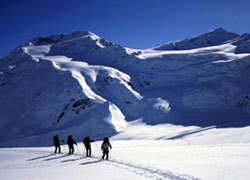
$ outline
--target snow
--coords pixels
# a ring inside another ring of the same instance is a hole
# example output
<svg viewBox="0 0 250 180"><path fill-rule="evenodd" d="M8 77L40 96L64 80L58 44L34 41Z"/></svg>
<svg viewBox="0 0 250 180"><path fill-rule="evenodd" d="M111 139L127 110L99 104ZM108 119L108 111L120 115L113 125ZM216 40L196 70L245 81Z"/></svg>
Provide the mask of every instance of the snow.
<svg viewBox="0 0 250 180"><path fill-rule="evenodd" d="M33 57L39 57L44 55L45 54L49 53L50 49L50 45L42 45L38 46L30 45L31 46L24 47L22 48L24 52L24 53L28 54L32 54Z"/></svg>
<svg viewBox="0 0 250 180"><path fill-rule="evenodd" d="M172 109L168 106L170 105L168 101L164 100L161 98L157 98L157 102L154 104L154 108L163 110L167 112L168 112Z"/></svg>
<svg viewBox="0 0 250 180"><path fill-rule="evenodd" d="M186 127L170 125L165 125L149 126L139 121L132 122L120 134L111 138L112 149L110 153L110 161L104 161L100 159L102 154L100 149L101 141L92 142L92 158L85 158L85 149L80 141L77 147L75 145L75 155L70 156L66 155L68 150L66 145L62 145L62 154L54 154L54 147L30 148L0 148L0 157L1 161L0 168L1 178L6 179L63 179L81 179L85 177L89 179L170 179L178 180L189 179L218 180L222 179L233 180L245 180L249 178L250 144L249 140L250 134L250 127L238 128L224 128L218 129L214 127L207 128L191 127Z"/></svg>
<svg viewBox="0 0 250 180"><path fill-rule="evenodd" d="M155 47L151 49L160 50L178 50L193 49L203 47L218 45L225 43L230 40L231 40L235 39L239 37L239 35L234 33L228 32L221 28L217 28L219 29L216 29L207 33L197 36L185 39L185 40L167 43L167 44L160 45L156 47Z"/></svg>
<svg viewBox="0 0 250 180"><path fill-rule="evenodd" d="M111 116L105 119L105 121L110 121L110 123L114 125L116 131L118 132L122 131L122 128L123 130L125 126L126 128L127 122L125 119L125 117L119 109L118 107L111 103L109 105L109 109L111 113Z"/></svg>
<svg viewBox="0 0 250 180"><path fill-rule="evenodd" d="M110 140L113 147L110 153L112 158L109 161L101 160L100 142L92 143L93 154L92 158L86 158L83 154L85 151L83 145L79 143L75 150L75 155L67 156L67 146L61 146L63 154L53 154L54 147L40 148L4 148L0 149L0 157L1 161L0 168L1 178L6 179L58 179L80 179L84 178L93 179L162 179L180 180L189 179L187 180L200 179L208 180L212 179L217 180L223 179L232 180L246 180L249 176L249 172L250 148L249 144L245 145L187 145L185 141L179 140L176 142L171 141L135 140Z"/></svg>
<svg viewBox="0 0 250 180"><path fill-rule="evenodd" d="M34 38L12 52L6 57L0 59L0 129L1 133L0 142L0 171L2 179L81 179L85 177L89 179L214 179L222 180L249 179L250 125L249 71L250 67L249 34L239 35L231 33L220 28L207 33L181 41L168 43L149 49L141 50L124 47L107 41L88 31L77 31L70 34L63 34ZM82 156L83 148L81 141L86 135L98 140L109 137L113 146L111 161L101 161L100 141L93 145L93 158L86 158ZM53 154L51 139L56 134L65 139L70 133L78 143L75 156L66 156L67 147L63 146L63 154Z"/></svg>
<svg viewBox="0 0 250 180"><path fill-rule="evenodd" d="M15 65L10 65L8 68L11 70L12 70L17 66Z"/></svg>
<svg viewBox="0 0 250 180"><path fill-rule="evenodd" d="M145 50L137 50L123 47L109 42L88 31L77 31L71 34L64 34L35 38L13 52L7 57L1 60L1 73L1 94L3 94L0 106L5 118L1 127L4 131L10 122L20 128L13 128L13 137L19 137L27 133L36 136L37 133L46 132L50 133L72 121L77 121L79 125L86 123L89 111L95 108L102 109L105 113L93 122L102 121L114 129L106 135L113 135L123 130L124 125L116 125L115 121L110 120L111 114L109 104L117 109L121 121L129 122L140 119L147 124L155 125L168 123L189 126L193 125L204 127L232 123L240 116L243 121L248 119L250 111L247 96L249 92L247 91L249 82L248 77L249 53L235 53L240 45L249 40L247 35L240 36L221 29L217 29L208 33L195 37L196 42L195 48L191 48L187 45L179 50L155 50L154 48ZM208 36L213 43L209 45L196 46L203 43ZM44 126L36 126L32 131L27 128L41 122ZM25 107L15 107L14 105L17 99ZM82 105L74 107L79 102L86 103ZM10 113L11 109L16 109L16 113ZM85 99L91 102L87 106ZM8 106L4 103L8 98ZM213 116L205 116L209 113Z"/></svg>

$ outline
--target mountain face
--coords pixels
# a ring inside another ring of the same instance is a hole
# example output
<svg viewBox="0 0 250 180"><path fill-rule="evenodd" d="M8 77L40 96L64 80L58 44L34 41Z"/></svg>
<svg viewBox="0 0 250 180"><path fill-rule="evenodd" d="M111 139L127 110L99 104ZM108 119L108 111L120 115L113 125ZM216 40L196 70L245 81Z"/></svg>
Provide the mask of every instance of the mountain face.
<svg viewBox="0 0 250 180"><path fill-rule="evenodd" d="M71 34L64 34L34 38L12 52L5 58L0 59L0 102L1 120L0 129L1 134L0 141L0 146L29 146L34 145L39 146L50 145L52 136L56 134L72 134L79 142L83 137L88 135L95 138L101 138L119 133L131 121L140 119L147 124L152 125L171 123L176 125L217 126L241 126L250 124L248 120L250 116L250 34L239 35L228 32L220 28L202 35L176 42L167 43L150 49L138 50L127 48L107 41L88 31L77 31Z"/></svg>

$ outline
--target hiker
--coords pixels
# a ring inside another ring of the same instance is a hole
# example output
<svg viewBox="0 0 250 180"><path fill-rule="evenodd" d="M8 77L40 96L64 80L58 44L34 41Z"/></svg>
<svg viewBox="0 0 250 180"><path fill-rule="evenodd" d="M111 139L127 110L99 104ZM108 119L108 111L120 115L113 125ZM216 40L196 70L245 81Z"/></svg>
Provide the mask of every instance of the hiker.
<svg viewBox="0 0 250 180"><path fill-rule="evenodd" d="M77 144L72 137L72 135L70 135L69 134L67 143L69 147L69 155L74 153L74 144L77 145Z"/></svg>
<svg viewBox="0 0 250 180"><path fill-rule="evenodd" d="M91 140L89 136L87 138L86 136L83 140L83 144L85 145L86 151L86 157L91 157L91 151L92 153L91 148L91 142L94 142L94 140Z"/></svg>
<svg viewBox="0 0 250 180"><path fill-rule="evenodd" d="M57 135L53 137L53 143L55 147L55 153L57 153L57 148L58 150L58 152L61 153L60 141L61 142L62 142L64 141L60 139L58 135Z"/></svg>
<svg viewBox="0 0 250 180"><path fill-rule="evenodd" d="M102 158L103 160L106 154L106 160L108 160L109 150L109 148L112 149L112 147L109 141L109 138L107 137L106 136L103 140L103 142L101 146L102 151L103 149L103 154Z"/></svg>

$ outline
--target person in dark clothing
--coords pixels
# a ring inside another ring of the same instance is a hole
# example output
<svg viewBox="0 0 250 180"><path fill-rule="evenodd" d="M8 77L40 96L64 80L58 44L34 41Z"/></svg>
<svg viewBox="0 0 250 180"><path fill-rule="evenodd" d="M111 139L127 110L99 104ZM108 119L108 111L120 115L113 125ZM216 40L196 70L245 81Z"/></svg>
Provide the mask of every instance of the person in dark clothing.
<svg viewBox="0 0 250 180"><path fill-rule="evenodd" d="M91 142L94 142L94 140L91 140L89 136L87 138L86 136L83 140L83 144L85 145L86 151L86 157L91 157L91 151L92 153L91 148Z"/></svg>
<svg viewBox="0 0 250 180"><path fill-rule="evenodd" d="M108 160L109 152L109 148L112 149L112 147L109 141L109 138L107 137L106 136L103 140L103 142L101 146L102 151L103 149L103 154L102 158L103 160L106 154L106 160Z"/></svg>
<svg viewBox="0 0 250 180"><path fill-rule="evenodd" d="M69 155L74 153L74 144L77 145L77 144L72 137L72 135L70 135L69 134L67 143L69 147Z"/></svg>
<svg viewBox="0 0 250 180"><path fill-rule="evenodd" d="M61 153L60 141L61 142L62 142L64 141L60 139L58 135L57 135L53 137L53 143L55 147L55 153L57 153L57 148L58 150L58 152Z"/></svg>

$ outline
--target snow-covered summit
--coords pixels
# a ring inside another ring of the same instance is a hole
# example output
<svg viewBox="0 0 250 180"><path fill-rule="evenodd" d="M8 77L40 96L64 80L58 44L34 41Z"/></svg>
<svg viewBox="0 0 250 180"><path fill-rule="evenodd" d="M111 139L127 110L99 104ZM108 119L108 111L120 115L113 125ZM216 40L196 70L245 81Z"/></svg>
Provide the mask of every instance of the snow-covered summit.
<svg viewBox="0 0 250 180"><path fill-rule="evenodd" d="M42 37L42 36L31 39L28 43L24 44L26 45L30 44L37 45L44 45L57 43L66 41L75 40L81 38L83 38L90 37L94 39L98 39L99 37L93 33L92 33L88 31L76 31L74 32L69 34L65 34L53 35L46 37Z"/></svg>
<svg viewBox="0 0 250 180"><path fill-rule="evenodd" d="M211 31L207 33L189 38L179 41L171 42L161 45L157 46L151 49L158 50L185 50L197 48L205 47L223 44L224 43L229 40L235 39L236 38L240 36L236 33L228 32L222 28L218 28L216 29Z"/></svg>

